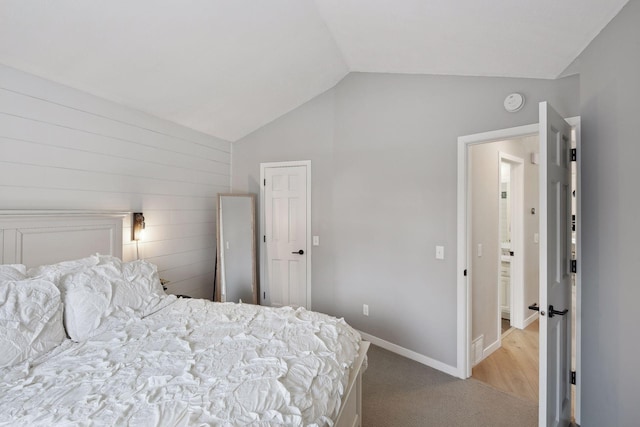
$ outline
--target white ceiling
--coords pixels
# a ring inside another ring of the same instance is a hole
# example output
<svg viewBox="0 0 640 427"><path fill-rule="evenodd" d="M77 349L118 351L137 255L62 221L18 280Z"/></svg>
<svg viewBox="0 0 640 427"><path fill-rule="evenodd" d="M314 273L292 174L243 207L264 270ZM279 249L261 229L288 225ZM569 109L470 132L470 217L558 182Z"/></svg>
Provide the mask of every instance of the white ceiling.
<svg viewBox="0 0 640 427"><path fill-rule="evenodd" d="M629 0L213 0L0 0L0 62L132 107L230 141L237 140L335 85L350 71L546 78L556 78Z"/></svg>

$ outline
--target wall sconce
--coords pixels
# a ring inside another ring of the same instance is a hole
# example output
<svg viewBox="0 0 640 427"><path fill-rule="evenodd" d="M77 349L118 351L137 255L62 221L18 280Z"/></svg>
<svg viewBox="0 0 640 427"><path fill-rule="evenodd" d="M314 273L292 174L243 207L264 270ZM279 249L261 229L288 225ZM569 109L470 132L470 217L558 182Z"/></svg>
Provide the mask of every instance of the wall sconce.
<svg viewBox="0 0 640 427"><path fill-rule="evenodd" d="M143 230L145 229L145 219L142 212L132 213L132 231L131 238L133 241L137 241L141 239Z"/></svg>

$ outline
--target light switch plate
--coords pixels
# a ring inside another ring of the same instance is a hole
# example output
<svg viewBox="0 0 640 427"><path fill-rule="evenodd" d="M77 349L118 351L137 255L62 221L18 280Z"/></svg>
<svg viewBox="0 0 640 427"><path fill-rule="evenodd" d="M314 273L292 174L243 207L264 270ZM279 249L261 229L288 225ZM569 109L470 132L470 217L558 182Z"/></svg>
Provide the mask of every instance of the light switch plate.
<svg viewBox="0 0 640 427"><path fill-rule="evenodd" d="M312 241L313 246L319 246L319 236L313 236Z"/></svg>
<svg viewBox="0 0 640 427"><path fill-rule="evenodd" d="M444 258L444 246L436 246L436 256L435 254L436 259L443 260Z"/></svg>

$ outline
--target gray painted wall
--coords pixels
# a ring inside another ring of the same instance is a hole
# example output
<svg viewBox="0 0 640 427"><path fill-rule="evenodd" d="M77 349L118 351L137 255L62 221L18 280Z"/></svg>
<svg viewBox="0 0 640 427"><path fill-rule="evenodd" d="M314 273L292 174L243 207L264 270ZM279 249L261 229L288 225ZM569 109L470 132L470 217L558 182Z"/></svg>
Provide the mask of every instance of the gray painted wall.
<svg viewBox="0 0 640 427"><path fill-rule="evenodd" d="M140 256L158 265L161 277L170 281L168 292L212 299L213 290L215 250L215 212L217 193L229 191L231 154L230 143L32 75L0 65L0 209L62 209L132 211L144 213L146 224L145 237L140 243ZM130 236L130 218L126 220L124 232L123 259L136 259L136 247Z"/></svg>
<svg viewBox="0 0 640 427"><path fill-rule="evenodd" d="M638 327L638 303L640 299L640 288L637 269L640 264L640 256L637 248L640 240L640 202L638 185L640 181L638 128L640 89L640 1L631 0L580 56L581 77L580 94L582 125L582 211L583 260L582 265L582 361L582 425L586 427L595 426L636 426L640 421L640 408L637 391L640 384L640 371L637 366L640 349Z"/></svg>
<svg viewBox="0 0 640 427"><path fill-rule="evenodd" d="M539 200L539 165L530 163L530 153L539 153L538 136L532 136L521 139L502 141L475 145L471 147L472 241L470 280L472 292L472 340L484 335L484 350L498 340L498 311L499 239L499 152L510 154L523 160L524 189L523 200L523 249L524 303L519 309L524 312L525 319L533 313L526 308L530 304L538 301L539 279L539 245L534 242L534 233L538 233L539 227L538 215L531 215L531 208L538 210ZM477 256L477 244L483 244L482 257Z"/></svg>
<svg viewBox="0 0 640 427"><path fill-rule="evenodd" d="M578 80L576 76L555 81L546 80L353 73L329 91L234 144L233 155L232 187L234 191L258 192L260 161L312 160L312 234L320 236L321 245L312 251L312 309L343 317L356 328L451 366L456 366L456 159L457 136L538 122L538 102L548 100L565 116L578 115ZM505 113L502 104L505 96L514 91L522 92L527 98L526 106L516 114ZM445 245L445 261L435 260L435 245ZM362 306L369 304L370 317L362 316Z"/></svg>

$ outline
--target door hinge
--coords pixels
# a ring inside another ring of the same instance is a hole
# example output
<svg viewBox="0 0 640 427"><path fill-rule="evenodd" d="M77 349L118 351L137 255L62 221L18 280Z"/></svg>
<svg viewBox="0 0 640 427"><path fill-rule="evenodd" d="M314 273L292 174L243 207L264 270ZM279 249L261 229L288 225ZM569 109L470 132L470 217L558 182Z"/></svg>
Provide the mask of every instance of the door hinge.
<svg viewBox="0 0 640 427"><path fill-rule="evenodd" d="M266 235L263 235L263 242L267 243L266 242Z"/></svg>
<svg viewBox="0 0 640 427"><path fill-rule="evenodd" d="M570 267L571 273L577 273L577 260L571 260L570 263L571 263Z"/></svg>
<svg viewBox="0 0 640 427"><path fill-rule="evenodd" d="M571 371L570 376L570 380L571 384L575 385L576 383L576 371Z"/></svg>
<svg viewBox="0 0 640 427"><path fill-rule="evenodd" d="M263 292L263 300L266 300L266 292Z"/></svg>
<svg viewBox="0 0 640 427"><path fill-rule="evenodd" d="M574 214L572 214L571 223L572 231L576 231L576 215Z"/></svg>
<svg viewBox="0 0 640 427"><path fill-rule="evenodd" d="M466 278L467 275L467 269L465 269L463 273Z"/></svg>
<svg viewBox="0 0 640 427"><path fill-rule="evenodd" d="M266 179L263 179L263 186L266 186Z"/></svg>
<svg viewBox="0 0 640 427"><path fill-rule="evenodd" d="M572 148L571 151L571 161L577 161L577 150L576 148Z"/></svg>

